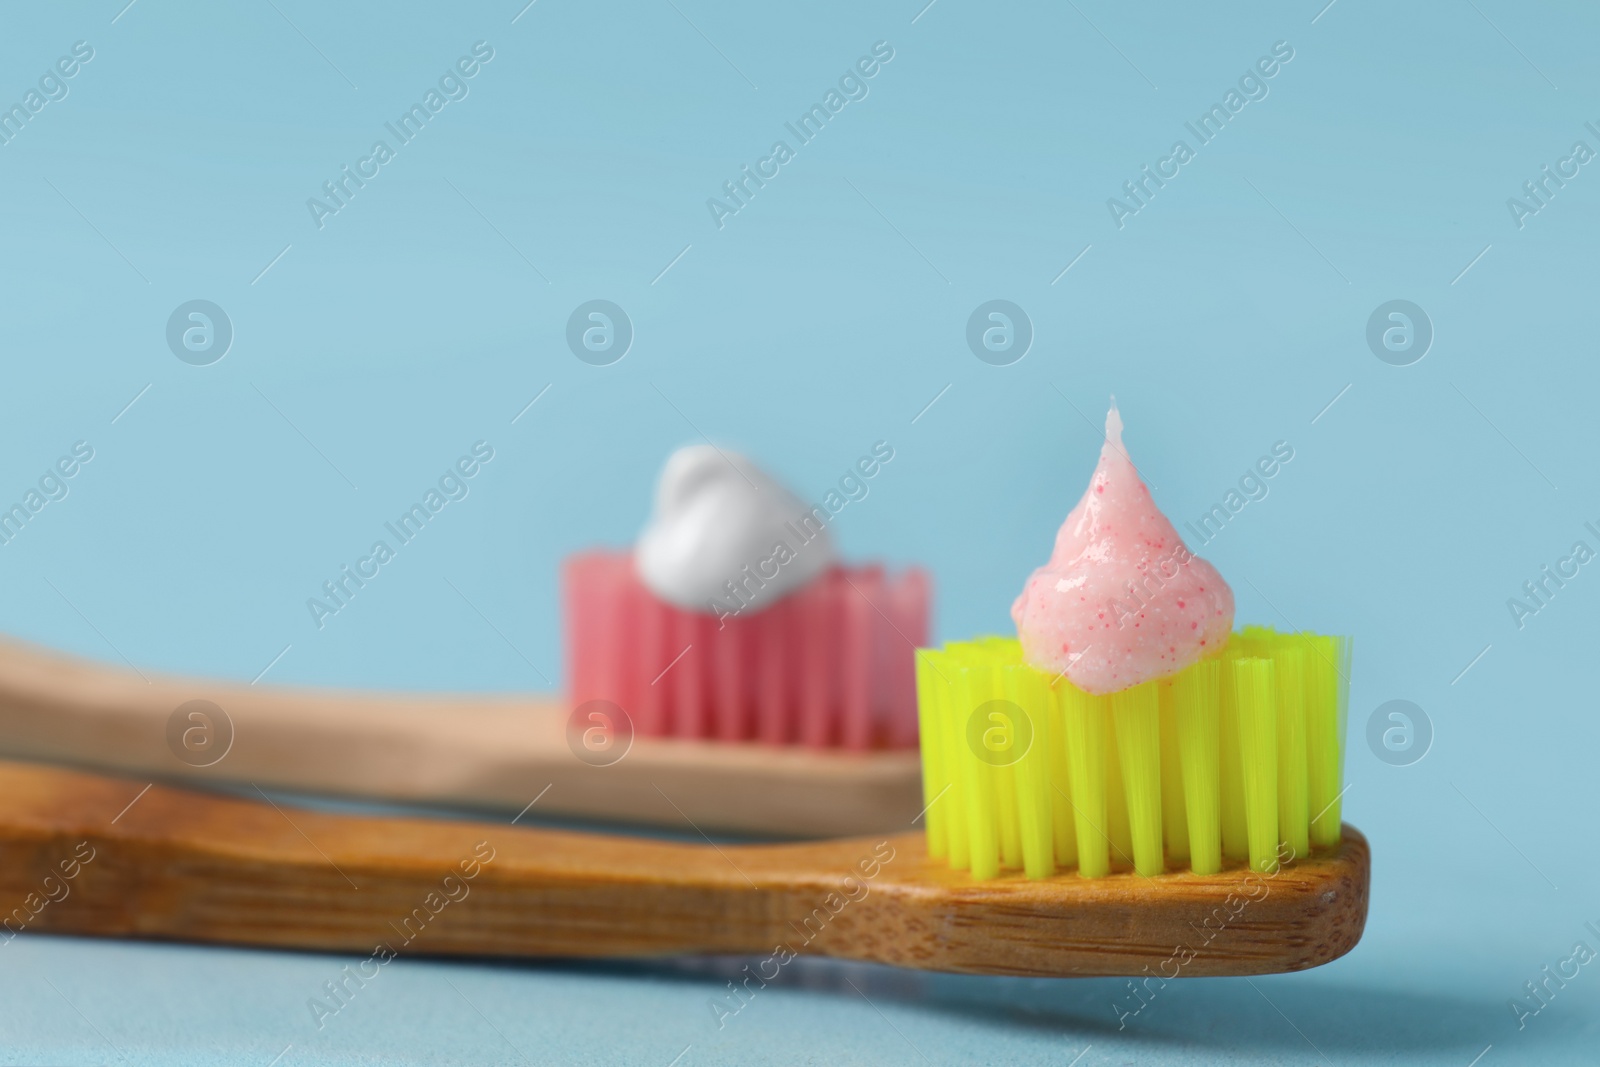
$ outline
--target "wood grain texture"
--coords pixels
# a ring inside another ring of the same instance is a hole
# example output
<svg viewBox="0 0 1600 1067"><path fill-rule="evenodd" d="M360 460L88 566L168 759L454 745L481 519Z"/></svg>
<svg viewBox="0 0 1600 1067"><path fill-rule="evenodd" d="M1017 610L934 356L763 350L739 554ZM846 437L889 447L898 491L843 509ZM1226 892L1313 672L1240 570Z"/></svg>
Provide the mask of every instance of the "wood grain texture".
<svg viewBox="0 0 1600 1067"><path fill-rule="evenodd" d="M921 833L783 845L689 845L476 823L326 814L156 786L139 796L143 783L26 764L0 763L0 916L7 929L186 940L400 955L645 957L684 953L742 953L783 960L782 949L931 970L1041 976L1114 975L1241 975L1305 969L1342 956L1360 939L1368 906L1369 854L1365 838L1347 826L1340 846L1267 875L1238 869L1211 876L1007 878L981 883L927 859ZM75 878L63 877L76 855Z"/></svg>
<svg viewBox="0 0 1600 1067"><path fill-rule="evenodd" d="M566 739L567 703L555 696L377 694L299 689L133 673L0 637L0 755L173 780L250 783L291 791L517 812L548 786L540 810L574 816L682 828L686 819L707 830L796 837L830 837L904 829L922 807L919 757L915 751L855 753L757 745L638 738L619 763L594 767L575 756ZM194 767L175 756L167 740L168 720L181 703L206 699L223 709L233 726L233 745L213 767Z"/></svg>

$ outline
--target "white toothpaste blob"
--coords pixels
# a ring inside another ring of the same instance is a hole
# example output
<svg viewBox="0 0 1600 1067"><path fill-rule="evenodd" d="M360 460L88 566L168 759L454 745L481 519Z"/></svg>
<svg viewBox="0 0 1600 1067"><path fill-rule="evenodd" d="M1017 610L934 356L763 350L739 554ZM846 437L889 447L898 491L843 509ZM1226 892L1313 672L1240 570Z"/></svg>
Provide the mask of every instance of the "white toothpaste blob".
<svg viewBox="0 0 1600 1067"><path fill-rule="evenodd" d="M635 566L642 581L659 599L690 611L711 612L739 602L731 592L735 582L748 609L761 610L804 586L836 562L836 553L826 528L797 548L793 526L809 510L799 499L744 456L705 444L682 447L670 456L658 481L654 510L634 549ZM747 579L746 568L759 580Z"/></svg>

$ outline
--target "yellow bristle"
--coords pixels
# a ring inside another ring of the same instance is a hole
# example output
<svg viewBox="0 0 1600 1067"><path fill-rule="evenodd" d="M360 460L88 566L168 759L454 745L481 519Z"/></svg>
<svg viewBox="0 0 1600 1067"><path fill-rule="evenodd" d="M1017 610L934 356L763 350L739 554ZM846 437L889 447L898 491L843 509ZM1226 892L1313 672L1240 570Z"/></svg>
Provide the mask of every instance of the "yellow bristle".
<svg viewBox="0 0 1600 1067"><path fill-rule="evenodd" d="M1248 657L1234 660L1233 668L1236 692L1250 866L1259 871L1275 870L1278 852L1278 787L1277 696L1274 663L1268 659Z"/></svg>
<svg viewBox="0 0 1600 1067"><path fill-rule="evenodd" d="M999 820L1000 863L1004 868L1013 870L1022 868L1022 857L1015 771L1014 764L989 765L988 773L993 784L997 813ZM991 711L991 715L1005 715L1010 718L1009 714Z"/></svg>
<svg viewBox="0 0 1600 1067"><path fill-rule="evenodd" d="M996 877L1000 868L1000 820L992 769L983 756L982 739L988 719L983 705L987 704L994 689L993 671L983 666L967 666L961 671L957 691L963 697L958 701L956 717L961 734L960 757L966 794L968 834L972 874L979 879ZM975 723L979 740L974 744L973 737Z"/></svg>
<svg viewBox="0 0 1600 1067"><path fill-rule="evenodd" d="M1008 695L1021 711L1016 742L1019 749L1012 767L1016 788L1019 835L1024 873L1031 878L1049 877L1055 871L1049 749L1051 745L1049 727L1051 694L1047 679L1042 673L1023 666L1008 668Z"/></svg>
<svg viewBox="0 0 1600 1067"><path fill-rule="evenodd" d="M996 664L1021 663L1020 643L1017 639L991 635L987 635L973 642L990 661Z"/></svg>
<svg viewBox="0 0 1600 1067"><path fill-rule="evenodd" d="M1110 839L1107 834L1107 774L1109 762L1105 698L1090 695L1063 682L1058 692L1065 729L1077 843L1079 873L1086 878L1104 876L1110 871Z"/></svg>
<svg viewBox="0 0 1600 1067"><path fill-rule="evenodd" d="M949 838L946 826L946 812L952 807L936 802L946 799L949 783L949 771L945 749L942 718L948 701L947 686L938 673L936 659L940 654L932 650L918 649L915 656L919 732L922 739L922 766L924 814L930 858L947 859L949 855Z"/></svg>
<svg viewBox="0 0 1600 1067"><path fill-rule="evenodd" d="M1114 870L1127 870L1133 867L1131 832L1128 817L1127 802L1115 727L1111 714L1111 697L1101 698L1105 720L1106 772L1106 817L1104 828L1109 840L1110 860Z"/></svg>
<svg viewBox="0 0 1600 1067"><path fill-rule="evenodd" d="M1310 830L1311 843L1317 847L1329 847L1338 843L1341 835L1340 795L1341 791L1345 695L1347 691L1349 641L1343 638L1306 634L1306 707L1308 770L1308 805L1313 819Z"/></svg>
<svg viewBox="0 0 1600 1067"><path fill-rule="evenodd" d="M1249 848L1245 808L1245 794L1241 760L1241 741L1236 678L1231 665L1237 657L1226 653L1219 667L1219 764L1221 833L1223 856L1229 860L1240 861L1248 858Z"/></svg>
<svg viewBox="0 0 1600 1067"><path fill-rule="evenodd" d="M963 757L964 749L963 718L957 710L965 691L964 671L955 655L947 653L933 661L940 671L943 688L942 725L943 751L950 790L940 802L946 809L946 830L949 840L949 862L953 869L971 869L969 772Z"/></svg>
<svg viewBox="0 0 1600 1067"><path fill-rule="evenodd" d="M1052 826L1056 865L1073 868L1078 862L1077 836L1073 809L1066 735L1058 686L1054 683L1046 685L1048 725L1046 740L1050 780L1049 779Z"/></svg>
<svg viewBox="0 0 1600 1067"><path fill-rule="evenodd" d="M1170 690L1177 732L1176 743L1181 761L1191 869L1198 874L1215 874L1222 868L1221 795L1219 747L1220 740L1219 661L1212 659L1198 662L1175 677Z"/></svg>
<svg viewBox="0 0 1600 1067"><path fill-rule="evenodd" d="M1158 683L1148 682L1113 694L1111 698L1113 724L1117 742L1118 764L1123 786L1133 867L1140 874L1149 878L1164 871L1162 830L1160 717Z"/></svg>
<svg viewBox="0 0 1600 1067"><path fill-rule="evenodd" d="M967 834L971 871L976 878L993 878L1000 870L999 839L1000 829L992 779L988 773L989 767L971 749L963 730L959 760L963 773L963 783L966 793ZM970 693L970 669L963 673L963 684ZM971 707L970 701L963 701L960 706L964 708Z"/></svg>
<svg viewBox="0 0 1600 1067"><path fill-rule="evenodd" d="M1047 878L1064 869L1091 878L1130 868L1148 877L1185 867L1204 875L1241 863L1263 871L1341 840L1339 803L1348 655L1347 640L1251 627L1234 636L1224 650L1171 676L1107 696L1088 695L1065 679L1025 665L1016 640L990 637L917 653L916 672L924 755L923 787L930 855L983 880L1016 871L1029 878Z"/></svg>
<svg viewBox="0 0 1600 1067"><path fill-rule="evenodd" d="M1243 626L1230 640L1229 648L1239 656L1262 657L1266 654L1267 646L1279 641L1285 636L1270 628L1255 624Z"/></svg>
<svg viewBox="0 0 1600 1067"><path fill-rule="evenodd" d="M1008 678L1016 667L1005 664L1002 639L988 638L974 643L969 654L976 667L971 677L982 682L981 695L975 694L972 704L977 722L968 726L968 743L977 746L977 754L984 766L979 773L988 780L998 822L999 861L1002 869L1020 869L1022 861L1014 764L1020 730L1026 728L1019 721L1019 710L1009 695Z"/></svg>
<svg viewBox="0 0 1600 1067"><path fill-rule="evenodd" d="M1291 640L1276 643L1272 650L1277 685L1278 773L1279 829L1282 842L1293 856L1306 856L1310 852L1309 826L1311 811L1308 807L1308 779L1304 647L1299 641Z"/></svg>
<svg viewBox="0 0 1600 1067"><path fill-rule="evenodd" d="M1190 861L1189 832L1179 744L1175 679L1169 678L1158 682L1160 724L1162 825L1167 858L1174 867L1186 866Z"/></svg>

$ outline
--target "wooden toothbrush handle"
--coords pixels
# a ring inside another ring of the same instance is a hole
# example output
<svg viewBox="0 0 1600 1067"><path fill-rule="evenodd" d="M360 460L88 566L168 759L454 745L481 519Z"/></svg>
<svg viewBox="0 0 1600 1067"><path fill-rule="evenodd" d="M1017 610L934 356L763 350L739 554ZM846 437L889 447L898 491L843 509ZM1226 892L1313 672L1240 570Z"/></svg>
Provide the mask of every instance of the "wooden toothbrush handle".
<svg viewBox="0 0 1600 1067"><path fill-rule="evenodd" d="M1179 875L976 882L925 857L921 833L777 846L694 845L528 829L506 825L331 814L178 790L45 767L0 762L0 907L0 936L30 930L337 950L372 960L362 975L396 955L643 957L685 953L752 953L767 977L793 953L823 954L933 970L1032 975L1142 974L1146 965L1164 975L1251 974L1306 968L1342 955L1359 939L1366 913L1368 859L1365 839L1349 828L1340 847L1267 876L1237 870L1210 877ZM1179 963L1180 945L1197 949Z"/></svg>
<svg viewBox="0 0 1600 1067"><path fill-rule="evenodd" d="M519 812L542 791L541 811L584 817L793 837L840 836L907 827L922 805L919 757L915 751L844 753L753 745L635 739L624 758L600 767L577 758L567 740L568 703L558 696L375 694L251 685L124 671L0 637L0 756L44 760L160 779L255 784L284 790ZM170 722L181 705L206 700L223 711L208 722L216 749L179 758L184 719L175 737Z"/></svg>

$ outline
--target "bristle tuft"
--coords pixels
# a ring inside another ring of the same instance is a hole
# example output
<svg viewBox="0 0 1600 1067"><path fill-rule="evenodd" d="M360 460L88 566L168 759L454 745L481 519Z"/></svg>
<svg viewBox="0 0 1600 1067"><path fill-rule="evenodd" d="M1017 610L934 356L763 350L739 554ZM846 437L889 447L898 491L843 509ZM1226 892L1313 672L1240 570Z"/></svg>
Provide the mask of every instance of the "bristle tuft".
<svg viewBox="0 0 1600 1067"><path fill-rule="evenodd" d="M662 602L639 580L629 552L593 551L569 557L563 569L570 696L575 706L591 700L608 700L625 712L637 735L844 749L912 748L918 744L917 667L911 650L926 642L930 589L926 575L914 569L890 576L880 566L834 567L800 590L762 610L727 611L740 602L733 582L722 613L690 611ZM762 579L749 573L741 580L759 584Z"/></svg>
<svg viewBox="0 0 1600 1067"><path fill-rule="evenodd" d="M981 880L1012 872L1039 879L1065 870L1089 878L1129 870L1150 878L1172 869L1212 875L1230 864L1266 871L1340 841L1340 787L1349 648L1347 639L1250 627L1235 635L1224 650L1170 677L1098 697L1024 664L1016 640L988 637L918 651L916 671L929 854Z"/></svg>

